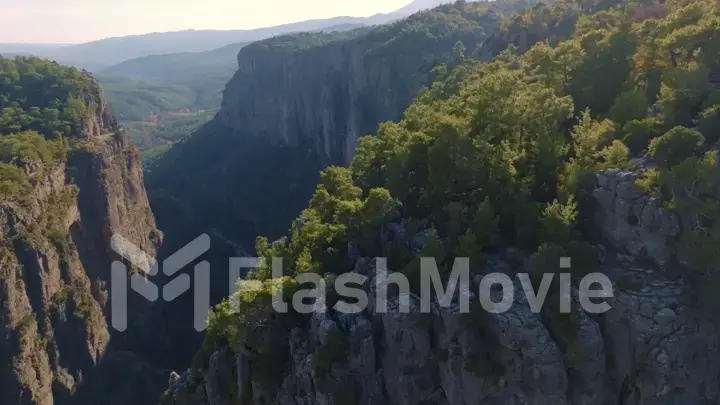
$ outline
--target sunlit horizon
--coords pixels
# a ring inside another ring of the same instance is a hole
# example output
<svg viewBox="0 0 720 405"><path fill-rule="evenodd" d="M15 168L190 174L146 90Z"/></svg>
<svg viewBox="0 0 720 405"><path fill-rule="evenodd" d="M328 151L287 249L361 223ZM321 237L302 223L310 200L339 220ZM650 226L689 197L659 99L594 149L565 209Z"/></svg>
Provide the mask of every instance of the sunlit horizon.
<svg viewBox="0 0 720 405"><path fill-rule="evenodd" d="M302 3L290 0L254 3L245 1L237 2L230 0L206 0L202 2L187 0L126 0L122 2L107 0L66 0L62 2L47 0L27 0L21 3L14 0L0 0L0 43L24 45L30 44L43 45L70 45L117 37L165 32L197 30L248 30L316 19L323 19L341 16L354 17L365 17L380 13L389 13L408 4L413 0L347 0L343 1L323 0L308 0Z"/></svg>

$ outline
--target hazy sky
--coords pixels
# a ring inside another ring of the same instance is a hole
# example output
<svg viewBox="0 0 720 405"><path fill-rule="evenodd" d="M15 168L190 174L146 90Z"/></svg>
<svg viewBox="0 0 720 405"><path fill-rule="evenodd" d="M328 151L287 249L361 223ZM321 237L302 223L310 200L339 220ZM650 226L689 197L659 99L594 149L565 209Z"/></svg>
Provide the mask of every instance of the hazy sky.
<svg viewBox="0 0 720 405"><path fill-rule="evenodd" d="M51 43L78 43L109 37L163 31L172 31L188 29L243 29L263 27L310 19L331 17L343 15L358 16L368 16L376 13L393 11L411 2L411 0L188 0L0 0L0 42Z"/></svg>

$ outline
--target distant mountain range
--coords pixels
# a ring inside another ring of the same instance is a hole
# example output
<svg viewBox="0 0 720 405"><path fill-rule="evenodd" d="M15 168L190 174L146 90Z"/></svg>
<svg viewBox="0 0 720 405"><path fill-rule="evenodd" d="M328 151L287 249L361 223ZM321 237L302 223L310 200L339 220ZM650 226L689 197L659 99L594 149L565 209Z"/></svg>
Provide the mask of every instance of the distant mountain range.
<svg viewBox="0 0 720 405"><path fill-rule="evenodd" d="M367 18L353 17L338 17L306 21L250 30L191 30L172 32L154 33L111 38L74 45L14 44L0 44L0 52L4 57L19 55L32 55L52 59L64 64L72 65L95 72L128 60L153 55L209 51L231 44L252 42L289 33L313 31L339 31L352 29L360 26L382 24L406 17L418 11L451 2L451 0L416 0L406 6L394 12L386 14L377 14Z"/></svg>
<svg viewBox="0 0 720 405"><path fill-rule="evenodd" d="M312 20L259 29L223 31L213 30L193 30L147 34L105 39L76 45L20 44L0 44L0 55L11 58L20 55L34 55L91 71L103 86L106 97L136 146L152 155L155 150L164 150L172 143L191 132L195 127L208 120L220 106L225 85L238 68L237 54L244 46L256 41L298 32L343 32L362 27L387 23L404 18L419 11L432 8L453 0L416 0L397 11L387 14L377 14L366 18L346 17Z"/></svg>

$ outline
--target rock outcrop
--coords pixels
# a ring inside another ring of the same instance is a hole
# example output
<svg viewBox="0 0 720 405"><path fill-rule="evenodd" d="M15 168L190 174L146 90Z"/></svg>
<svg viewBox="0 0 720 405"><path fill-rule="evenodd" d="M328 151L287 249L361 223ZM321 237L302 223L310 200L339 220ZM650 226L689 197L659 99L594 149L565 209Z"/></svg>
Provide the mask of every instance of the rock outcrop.
<svg viewBox="0 0 720 405"><path fill-rule="evenodd" d="M153 256L161 238L145 195L139 156L126 137L119 132L114 118L97 90L90 96L95 113L86 120L85 138L73 147L67 160L50 166L28 169L33 190L20 201L0 203L0 356L0 405L59 405L73 403L88 380L95 379L98 366L106 360L113 330L109 325L109 296L110 264L116 257L109 244L112 234L119 233ZM127 362L123 367L131 367L134 363Z"/></svg>
<svg viewBox="0 0 720 405"><path fill-rule="evenodd" d="M673 212L662 207L661 201L643 194L635 185L638 175L632 172L624 172L617 170L610 170L597 175L599 187L593 193L599 208L596 213L596 221L608 242L625 253L637 258L647 258L661 266L669 265L670 260L674 257L673 244L675 238L681 231L681 225L680 218Z"/></svg>
<svg viewBox="0 0 720 405"><path fill-rule="evenodd" d="M521 291L520 282L515 277L515 303L509 311L498 315L478 310L463 314L456 304L446 307L435 305L431 314L420 314L418 298L410 295L411 313L399 313L400 296L390 300L389 313L364 312L360 314L314 313L304 328L296 328L289 332L286 358L273 389L268 389L264 371L266 364L245 347L223 347L214 353L203 375L191 370L173 380L166 394L167 403L194 405L252 404L303 405L443 404L632 405L717 404L720 399L720 339L714 325L697 310L691 289L674 257L673 237L683 232L681 221L634 187L634 174L612 171L599 174L595 197L598 203L597 225L604 235L604 258L598 269L613 281L614 296L607 300L612 309L602 314L586 313L579 304L575 291L571 314L534 313ZM481 274L492 272L514 274L533 270L525 265L515 268L500 259L493 259L475 278L474 291ZM371 274L367 259L358 259L357 272Z"/></svg>

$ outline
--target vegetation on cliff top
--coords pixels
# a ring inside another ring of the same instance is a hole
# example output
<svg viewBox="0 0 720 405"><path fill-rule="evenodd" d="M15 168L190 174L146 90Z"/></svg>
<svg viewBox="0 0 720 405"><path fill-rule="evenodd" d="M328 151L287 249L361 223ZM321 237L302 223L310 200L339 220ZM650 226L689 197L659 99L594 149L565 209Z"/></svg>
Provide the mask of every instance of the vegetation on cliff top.
<svg viewBox="0 0 720 405"><path fill-rule="evenodd" d="M92 85L91 77L74 68L60 65L51 61L30 57L18 57L13 60L0 57L0 134L17 133L23 131L36 131L51 139L81 135L83 131L83 120L89 115L88 95Z"/></svg>
<svg viewBox="0 0 720 405"><path fill-rule="evenodd" d="M388 222L404 219L410 224L429 223L430 234L441 238L441 245L426 244L426 253L437 257L440 269L448 269L456 255L482 258L486 252L532 255L535 264L553 272L559 256L570 255L591 266L593 235L590 216L594 209L592 196L597 170L628 166L631 158L648 151L660 164L640 182L684 218L696 218L686 231L682 247L693 251L691 257L707 266L695 268L705 275L713 274L720 249L720 214L717 185L720 180L716 154L704 134L717 134L720 73L720 17L715 0L651 2L576 1L564 0L549 6L540 4L507 20L505 35L516 43L541 40L522 55L514 45L488 64L466 59L454 69L438 69L439 79L419 95L400 121L381 124L377 136L363 138L350 168L332 167L325 170L308 207L292 225L289 237L271 243L259 237L257 247L259 257L284 257L286 275L314 272L320 274L348 272L355 263L349 245L361 256L387 256L391 247L393 256L404 258L391 269L411 272L415 254L408 246L382 243L381 233ZM241 318L227 313L223 318L241 343L278 323L284 316L276 313L259 323L267 307L241 299ZM263 266L249 276L269 286L270 269ZM217 315L211 318L207 343L215 339ZM448 6L451 15L469 5ZM568 24L572 27L564 39Z"/></svg>
<svg viewBox="0 0 720 405"><path fill-rule="evenodd" d="M85 126L85 119L89 117L92 100L93 83L90 76L73 68L60 65L54 62L30 57L18 57L13 60L0 58L0 201L26 196L30 186L29 176L42 174L42 167L65 160L70 141L82 138Z"/></svg>

